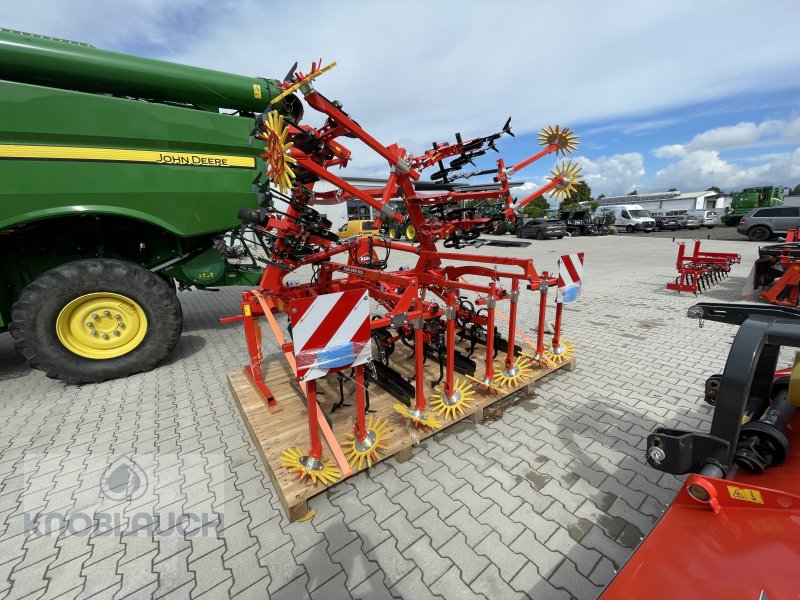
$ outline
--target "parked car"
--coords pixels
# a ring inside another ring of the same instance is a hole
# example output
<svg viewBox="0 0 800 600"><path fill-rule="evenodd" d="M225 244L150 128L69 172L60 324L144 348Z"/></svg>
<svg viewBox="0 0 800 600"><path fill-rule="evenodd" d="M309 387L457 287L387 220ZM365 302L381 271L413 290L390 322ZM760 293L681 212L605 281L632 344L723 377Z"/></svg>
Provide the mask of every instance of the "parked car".
<svg viewBox="0 0 800 600"><path fill-rule="evenodd" d="M678 221L678 217L670 216L659 215L654 217L655 223L655 231L668 230L673 231L678 230L682 227Z"/></svg>
<svg viewBox="0 0 800 600"><path fill-rule="evenodd" d="M688 214L680 215L675 217L681 228L686 229L695 230L700 228L701 224L700 220L695 217Z"/></svg>
<svg viewBox="0 0 800 600"><path fill-rule="evenodd" d="M702 226L711 229L716 225L721 224L719 216L716 211L706 210L688 210L687 214L699 220L701 225Z"/></svg>
<svg viewBox="0 0 800 600"><path fill-rule="evenodd" d="M567 233L566 225L564 221L539 218L533 218L525 221L516 228L516 236L519 238L534 238L538 239L553 238L562 239Z"/></svg>
<svg viewBox="0 0 800 600"><path fill-rule="evenodd" d="M737 230L740 234L747 235L751 241L766 241L773 237L786 234L788 230L800 227L800 207L776 206L753 209L740 219Z"/></svg>
<svg viewBox="0 0 800 600"><path fill-rule="evenodd" d="M340 238L346 238L361 234L366 235L377 235L379 231L374 225L374 220L350 220L339 229L338 234Z"/></svg>

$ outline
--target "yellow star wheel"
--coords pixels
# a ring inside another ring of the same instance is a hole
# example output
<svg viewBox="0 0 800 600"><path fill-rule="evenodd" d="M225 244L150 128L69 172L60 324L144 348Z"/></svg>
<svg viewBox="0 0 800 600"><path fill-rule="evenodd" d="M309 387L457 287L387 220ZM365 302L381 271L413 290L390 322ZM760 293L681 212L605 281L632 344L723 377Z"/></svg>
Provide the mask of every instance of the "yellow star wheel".
<svg viewBox="0 0 800 600"><path fill-rule="evenodd" d="M265 153L261 155L269 167L267 176L279 190L282 194L287 194L292 186L292 182L295 176L292 166L297 163L296 159L290 155L290 149L294 146L294 142L287 142L288 132L288 127L284 122L284 117L274 110L267 113L262 132L257 136L266 142Z"/></svg>
<svg viewBox="0 0 800 600"><path fill-rule="evenodd" d="M406 419L410 419L414 424L416 426L428 427L432 429L440 429L442 426L441 422L424 411L418 411L416 408L412 409L397 401L393 406L394 410Z"/></svg>
<svg viewBox="0 0 800 600"><path fill-rule="evenodd" d="M366 426L367 433L364 440L358 441L354 432L346 435L347 441L343 444L348 462L355 471L361 470L365 464L368 468L380 459L379 450L388 448L385 443L390 437L391 428L387 420L380 417L370 416Z"/></svg>
<svg viewBox="0 0 800 600"><path fill-rule="evenodd" d="M280 456L280 460L283 465L290 473L297 474L297 479L302 479L307 476L315 486L318 481L326 486L335 482L341 477L341 472L333 462L324 458L316 459L307 455L300 448L290 448L283 451Z"/></svg>
<svg viewBox="0 0 800 600"><path fill-rule="evenodd" d="M449 397L445 395L443 387L435 393L431 395L431 408L437 415L446 419L454 418L457 412L461 415L465 414L464 410L470 408L470 402L475 392L467 381L461 382L458 378L454 383L453 395Z"/></svg>
<svg viewBox="0 0 800 600"><path fill-rule="evenodd" d="M493 379L479 380L476 378L465 374L466 379L470 381L481 390L485 390L490 393L495 394L501 394L506 391L494 384L497 382Z"/></svg>
<svg viewBox="0 0 800 600"><path fill-rule="evenodd" d="M521 356L522 356L532 363L540 367L547 368L551 368L557 365L549 359L545 353L543 353L538 357L535 355L524 352L521 352Z"/></svg>
<svg viewBox="0 0 800 600"><path fill-rule="evenodd" d="M555 144L558 146L557 154L560 153L563 155L570 154L579 146L578 137L574 131L566 127L562 129L558 124L554 127L549 125L542 129L537 136L540 144L546 147Z"/></svg>
<svg viewBox="0 0 800 600"><path fill-rule="evenodd" d="M556 365L559 365L570 361L575 356L576 346L572 341L565 339L560 339L560 348L556 348L551 345L545 349L544 355Z"/></svg>
<svg viewBox="0 0 800 600"><path fill-rule="evenodd" d="M520 359L515 362L511 369L506 368L503 360L495 364L495 378L498 386L512 388L532 375L532 368L528 360Z"/></svg>
<svg viewBox="0 0 800 600"><path fill-rule="evenodd" d="M551 172L552 179L561 178L562 180L550 194L560 200L561 200L571 195L576 188L578 182L581 177L581 166L576 162L570 161L562 161L561 166L557 165Z"/></svg>

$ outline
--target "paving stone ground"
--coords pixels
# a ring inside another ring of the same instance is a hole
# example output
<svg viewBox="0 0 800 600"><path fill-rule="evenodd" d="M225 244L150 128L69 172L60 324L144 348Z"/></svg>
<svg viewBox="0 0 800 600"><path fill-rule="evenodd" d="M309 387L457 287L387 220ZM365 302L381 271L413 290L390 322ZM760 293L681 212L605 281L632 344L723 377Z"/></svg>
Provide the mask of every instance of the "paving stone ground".
<svg viewBox="0 0 800 600"><path fill-rule="evenodd" d="M237 311L239 289L181 293L186 322L181 340L169 360L154 371L97 385L67 386L25 366L6 333L0 339L0 598L536 598L596 598L661 514L679 486L679 479L651 470L643 460L644 438L656 425L692 429L708 427L710 410L701 400L705 377L721 371L735 328L710 322L702 329L684 315L696 298L665 291L664 284L674 276L675 245L668 239L639 235L535 242L525 250L484 247L483 252L533 257L539 269L554 269L559 253L586 251L584 296L565 310L565 333L578 344L578 368L573 372L560 371L540 382L534 393L482 424L461 423L420 444L413 459L401 464L390 459L310 500L317 514L310 522L289 524L226 385L225 372L245 364L245 344L239 326L218 326L216 318ZM758 249L747 241L709 241L707 249L742 252L744 262L699 301L736 301ZM533 339L537 297L527 292L521 303L522 332Z"/></svg>

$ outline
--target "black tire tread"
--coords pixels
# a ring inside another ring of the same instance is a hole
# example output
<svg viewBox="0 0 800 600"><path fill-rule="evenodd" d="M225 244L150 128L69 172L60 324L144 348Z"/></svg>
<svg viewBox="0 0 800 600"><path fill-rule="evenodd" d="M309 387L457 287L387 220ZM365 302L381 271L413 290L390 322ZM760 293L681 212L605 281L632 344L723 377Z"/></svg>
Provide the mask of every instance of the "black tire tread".
<svg viewBox="0 0 800 600"><path fill-rule="evenodd" d="M114 259L86 259L63 264L42 274L26 287L12 308L9 330L15 341L15 346L31 367L44 371L48 377L62 380L69 384L96 383L152 369L172 351L179 340L183 322L182 308L176 294L162 278L136 264ZM43 309L51 298L58 295L60 290L73 298L94 291L110 291L130 296L142 306L148 318L148 335L136 349L121 357L99 361L78 357L62 347L52 326L52 339L48 340L49 325L42 322L50 319L54 323L57 313L50 318ZM85 283L87 276L92 281L110 281L95 288ZM155 317L147 308L158 310ZM157 339L149 340L154 334Z"/></svg>

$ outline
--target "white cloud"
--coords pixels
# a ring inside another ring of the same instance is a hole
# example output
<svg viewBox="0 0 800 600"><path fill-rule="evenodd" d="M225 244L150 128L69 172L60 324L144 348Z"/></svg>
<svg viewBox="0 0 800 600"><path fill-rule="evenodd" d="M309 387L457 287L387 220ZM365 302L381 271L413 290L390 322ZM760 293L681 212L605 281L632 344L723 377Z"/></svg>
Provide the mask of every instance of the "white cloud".
<svg viewBox="0 0 800 600"><path fill-rule="evenodd" d="M643 156L639 153L634 152L601 157L592 161L584 156L577 159L583 168L583 178L592 190L594 196L598 196L602 193L608 195L620 195L640 187L640 182L645 173Z"/></svg>
<svg viewBox="0 0 800 600"><path fill-rule="evenodd" d="M651 191L663 190L672 187L687 191L703 190L715 184L727 191L740 189L744 187L772 184L779 185L788 185L794 182L800 182L800 147L793 152L775 153L755 158L746 165L724 160L716 150L697 150L687 151L684 156L677 161L658 171L646 187Z"/></svg>
<svg viewBox="0 0 800 600"><path fill-rule="evenodd" d="M629 123L638 115L756 90L763 93L798 85L800 41L794 26L800 19L800 4L779 2L781 18L770 23L770 38L782 40L780 44L725 44L725 52L707 42L710 22L716 31L745 31L771 9L763 3L742 3L733 11L725 0L642 3L637 0L618 0L611 9L607 4L583 0L572 4L567 12L560 4L508 1L499 5L475 0L459 2L408 1L400 11L395 4L374 2L304 2L299 10L297 4L249 0L222 2L139 0L78 0L65 5L62 0L41 0L34 3L4 3L0 17L5 26L82 40L106 48L129 51L138 47L158 57L240 73L280 77L296 59L302 69L321 56L340 65L317 84L328 96L338 98L361 123L388 143L401 136L425 144L460 130L465 136L484 132L513 114L517 132L531 134L548 122L575 124L621 118Z"/></svg>
<svg viewBox="0 0 800 600"><path fill-rule="evenodd" d="M698 134L687 144L687 148L692 150L709 148L714 149L747 147L757 145L775 145L800 140L800 116L788 121L774 119L766 120L759 123L749 122L741 122L734 125L715 128Z"/></svg>

